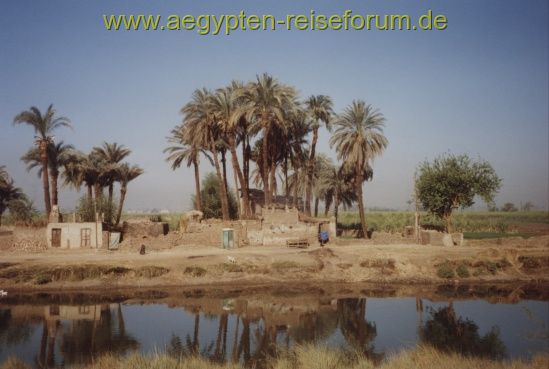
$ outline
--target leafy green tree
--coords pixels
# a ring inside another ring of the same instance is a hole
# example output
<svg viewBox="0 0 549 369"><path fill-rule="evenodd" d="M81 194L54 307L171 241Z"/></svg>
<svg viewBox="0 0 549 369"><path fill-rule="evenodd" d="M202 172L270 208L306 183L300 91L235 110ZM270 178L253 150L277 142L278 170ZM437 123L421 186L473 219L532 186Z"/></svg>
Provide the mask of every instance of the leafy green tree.
<svg viewBox="0 0 549 369"><path fill-rule="evenodd" d="M96 212L99 214L114 214L117 209L109 207L111 206L106 198L102 196L97 199L91 199L87 196L82 196L79 200L76 210L76 214L79 221L86 222L96 222L95 216ZM108 218L104 220L110 223L113 219Z"/></svg>
<svg viewBox="0 0 549 369"><path fill-rule="evenodd" d="M69 118L63 117L57 117L56 112L51 103L44 114L37 108L33 106L29 110L19 113L14 119L13 124L27 124L34 128L35 134L35 144L39 149L42 166L42 174L45 208L47 216L51 211L51 205L49 184L48 161L48 147L53 141L53 132L60 127L71 127Z"/></svg>
<svg viewBox="0 0 549 369"><path fill-rule="evenodd" d="M202 181L201 197L202 199L202 209L205 219L212 218L222 218L223 216L221 202L220 182L218 176L212 173L208 173ZM233 194L229 192L228 200L229 215L231 219L237 218L238 212L236 200ZM195 197L193 194L192 200L195 201Z"/></svg>
<svg viewBox="0 0 549 369"><path fill-rule="evenodd" d="M501 180L487 161L481 159L473 160L466 155L455 155L447 154L437 158L431 163L426 161L419 166L416 177L416 186L419 200L424 208L434 215L440 218L445 224L447 233L452 231L452 213L454 209L473 206L475 196L480 196L486 203L492 203L494 197L501 185Z"/></svg>

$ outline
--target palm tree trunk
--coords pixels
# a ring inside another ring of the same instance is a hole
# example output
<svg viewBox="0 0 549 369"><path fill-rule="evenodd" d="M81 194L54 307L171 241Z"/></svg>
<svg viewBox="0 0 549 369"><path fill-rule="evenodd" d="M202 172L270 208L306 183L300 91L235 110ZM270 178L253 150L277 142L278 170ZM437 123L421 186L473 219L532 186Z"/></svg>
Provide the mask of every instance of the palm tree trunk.
<svg viewBox="0 0 549 369"><path fill-rule="evenodd" d="M127 190L127 184L122 182L120 192L120 196L119 205L117 213L116 220L115 224L118 225L120 221L124 203Z"/></svg>
<svg viewBox="0 0 549 369"><path fill-rule="evenodd" d="M246 165L246 170L245 174L246 188L249 197L249 192L250 184L249 186L250 161L251 157L250 153L251 149L249 140L249 136L247 134L246 139L246 154L245 152L246 161L245 159Z"/></svg>
<svg viewBox="0 0 549 369"><path fill-rule="evenodd" d="M236 142L234 134L229 134L229 143L233 168L235 179L237 197L238 203L240 208L240 200L241 196L239 196L238 191L238 182L240 183L241 191L243 202L241 211L246 219L249 217L250 213L249 199L247 191L245 191L245 181L244 176L241 170L238 160L236 148ZM237 177L239 181L236 181Z"/></svg>
<svg viewBox="0 0 549 369"><path fill-rule="evenodd" d="M325 196L324 202L325 200L324 216L327 217L328 217L329 211L331 207L333 199L331 196Z"/></svg>
<svg viewBox="0 0 549 369"><path fill-rule="evenodd" d="M334 198L335 196L334 207L334 214L336 225L336 232L337 234L337 230L338 212L339 204L340 200L339 199L339 195L338 191L335 191Z"/></svg>
<svg viewBox="0 0 549 369"><path fill-rule="evenodd" d="M270 171L270 188L272 192L272 196L276 198L277 192L276 171L276 164L274 160L272 160Z"/></svg>
<svg viewBox="0 0 549 369"><path fill-rule="evenodd" d="M320 198L318 197L315 198L314 212L314 216L317 217L318 217L318 211Z"/></svg>
<svg viewBox="0 0 549 369"><path fill-rule="evenodd" d="M220 191L220 199L222 210L222 216L223 220L229 220L228 204L228 200L225 186L224 185L223 177L221 172L221 168L219 163L219 159L217 155L217 150L213 141L211 144L211 150L213 155L214 163L215 168L219 183Z"/></svg>
<svg viewBox="0 0 549 369"><path fill-rule="evenodd" d="M195 183L195 189L196 193L195 198L195 209L199 211L202 211L201 197L200 188L200 182L199 167L196 159L194 159L193 162L194 169Z"/></svg>
<svg viewBox="0 0 549 369"><path fill-rule="evenodd" d="M94 196L95 194L94 203L94 217L95 221L98 221L97 215L100 211L99 207L100 203L99 202L102 197L102 189L100 184L96 183L95 185L94 183Z"/></svg>
<svg viewBox="0 0 549 369"><path fill-rule="evenodd" d="M287 154L284 159L285 163L283 168L284 172L285 190L286 202L287 204L290 195L289 192L288 173L288 159Z"/></svg>
<svg viewBox="0 0 549 369"><path fill-rule="evenodd" d="M362 238L366 237L367 233L367 226L365 218L364 208L363 195L363 189L362 168L363 167L359 166L358 173L356 179L356 187L358 198L358 206L359 214L361 225L361 234L359 234L359 237Z"/></svg>
<svg viewBox="0 0 549 369"><path fill-rule="evenodd" d="M109 224L112 224L113 216L113 200L114 184L110 183L108 187L108 197L107 210L106 219Z"/></svg>
<svg viewBox="0 0 549 369"><path fill-rule="evenodd" d="M57 171L51 171L50 180L51 178L51 199L52 205L58 205L58 180L59 172Z"/></svg>
<svg viewBox="0 0 549 369"><path fill-rule="evenodd" d="M228 193L228 189L229 189L227 177L226 160L226 150L224 149L220 151L221 155L222 172L223 176L223 185L224 183L226 193Z"/></svg>
<svg viewBox="0 0 549 369"><path fill-rule="evenodd" d="M293 204L294 208L298 209L298 183L299 171L297 167L296 167L294 171L294 177L295 175L293 190Z"/></svg>
<svg viewBox="0 0 549 369"><path fill-rule="evenodd" d="M42 176L44 196L45 207L46 215L49 216L51 209L50 191L49 184L48 162L48 158L47 151L48 144L47 140L41 140L39 144L40 154L42 165Z"/></svg>
<svg viewBox="0 0 549 369"><path fill-rule="evenodd" d="M93 198L92 185L89 185L88 183L87 187L87 191L88 199L90 202L93 201Z"/></svg>
<svg viewBox="0 0 549 369"><path fill-rule="evenodd" d="M313 135L310 152L309 159L307 167L307 179L306 196L305 211L307 215L311 214L312 191L313 183L313 179L315 163L315 154L316 146L318 138L318 128L313 128Z"/></svg>
<svg viewBox="0 0 549 369"><path fill-rule="evenodd" d="M269 127L268 116L262 116L263 136L262 140L263 148L262 146L263 166L263 170L262 175L263 185L265 206L269 206L271 204L272 200L271 194L269 186L269 169L268 156L269 150L268 146L269 142L268 138L269 132Z"/></svg>

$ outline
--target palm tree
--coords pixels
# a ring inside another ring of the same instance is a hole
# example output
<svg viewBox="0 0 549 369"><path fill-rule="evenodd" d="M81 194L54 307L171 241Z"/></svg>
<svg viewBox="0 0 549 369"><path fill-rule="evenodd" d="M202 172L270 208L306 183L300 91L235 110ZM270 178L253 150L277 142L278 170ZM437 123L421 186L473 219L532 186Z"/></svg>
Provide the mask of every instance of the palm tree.
<svg viewBox="0 0 549 369"><path fill-rule="evenodd" d="M293 87L288 86L281 84L271 76L266 73L257 77L255 82L248 84L242 94L243 104L242 108L246 115L247 120L253 122L256 127L256 131L260 130L262 133L263 146L262 147L262 163L263 167L261 173L264 187L265 205L268 206L272 203L272 195L269 184L269 142L270 132L273 126L278 126L283 131L287 130L285 124L288 113L294 109L298 105L296 101L296 93Z"/></svg>
<svg viewBox="0 0 549 369"><path fill-rule="evenodd" d="M5 168L5 166L0 166L0 227L1 223L2 216L5 210L16 201L26 201L27 198L23 192L19 187L15 187L13 179L10 177Z"/></svg>
<svg viewBox="0 0 549 369"><path fill-rule="evenodd" d="M131 166L126 163L119 165L118 170L117 178L121 185L120 190L120 194L119 205L115 223L115 225L118 225L120 221L123 207L127 190L128 183L144 173L143 169L136 165Z"/></svg>
<svg viewBox="0 0 549 369"><path fill-rule="evenodd" d="M211 111L219 127L226 138L231 155L233 172L238 181L235 180L237 195L238 199L238 184L239 182L243 199L243 208L240 213L248 218L251 212L249 202L248 192L246 188L246 182L238 160L236 148L237 146L237 131L242 115L238 110L238 99L240 90L229 87L217 90L215 94L211 96Z"/></svg>
<svg viewBox="0 0 549 369"><path fill-rule="evenodd" d="M132 152L129 149L115 142L111 143L104 142L101 147L93 147L92 154L97 156L98 159L104 163L103 174L105 180L105 184L108 188L108 197L107 218L110 222L112 218L113 200L114 184L117 179L118 169L119 163L127 157Z"/></svg>
<svg viewBox="0 0 549 369"><path fill-rule="evenodd" d="M317 217L318 213L319 204L321 199L325 200L329 188L328 188L322 184L322 177L330 173L334 167L333 161L324 154L320 154L315 156L315 160L313 176L314 183L313 192L315 197L314 206L314 216Z"/></svg>
<svg viewBox="0 0 549 369"><path fill-rule="evenodd" d="M196 141L194 141L188 132L187 126L182 125L177 127L171 131L171 136L167 137L169 142L175 145L168 147L163 152L169 154L165 161L172 162L171 168L174 170L180 167L182 163L186 161L187 168L193 165L194 169L195 183L195 189L196 193L195 198L195 209L201 211L202 211L200 188L200 176L199 172L200 156L201 152L213 165L213 161L206 151L200 147Z"/></svg>
<svg viewBox="0 0 549 369"><path fill-rule="evenodd" d="M367 166L374 158L382 153L389 143L383 134L383 130L385 119L382 114L371 106L360 100L354 100L351 105L344 109L343 113L337 116L334 123L336 127L335 131L330 141L330 145L336 147L338 159L350 165L353 171L358 199L359 214L361 223L361 228L363 237L367 234L367 230L364 211L363 193L362 188L364 180L364 171Z"/></svg>
<svg viewBox="0 0 549 369"><path fill-rule="evenodd" d="M325 95L312 95L307 99L305 103L308 114L312 117L311 126L313 134L309 155L307 170L307 183L305 207L305 212L309 215L311 215L311 205L313 185L313 179L315 168L315 152L318 139L318 129L319 131L321 121L325 124L327 129L330 129L330 118L333 113L332 107L333 105L331 98Z"/></svg>
<svg viewBox="0 0 549 369"><path fill-rule="evenodd" d="M55 117L56 112L51 103L44 114L37 108L33 106L29 110L19 113L14 119L13 124L20 124L24 123L33 127L36 135L35 143L39 149L42 166L42 175L45 209L48 216L51 211L51 206L49 185L48 162L48 146L53 140L52 134L57 128L64 127L71 127L69 118L63 117Z"/></svg>
<svg viewBox="0 0 549 369"><path fill-rule="evenodd" d="M70 185L79 190L83 184L87 189L88 202L93 202L94 214L98 213L100 202L103 196L102 191L107 184L108 176L112 175L110 167L106 163L93 151L87 155L79 152L73 153L69 162L65 165L64 174L64 185Z"/></svg>
<svg viewBox="0 0 549 369"><path fill-rule="evenodd" d="M52 205L58 205L58 181L61 169L71 162L75 158L74 154L74 146L61 141L57 143L50 142L47 149L48 159L48 164L51 186L51 201ZM42 177L42 162L39 147L33 147L26 152L20 159L27 164L27 171L37 168L38 169L37 173L39 177Z"/></svg>
<svg viewBox="0 0 549 369"><path fill-rule="evenodd" d="M189 134L203 147L211 151L216 171L220 185L220 199L222 208L223 220L229 220L229 208L227 190L219 161L218 152L218 146L222 143L219 130L214 120L214 117L211 111L211 93L206 89L198 89L193 92L191 101L186 104L180 111L185 115L183 123L189 127Z"/></svg>

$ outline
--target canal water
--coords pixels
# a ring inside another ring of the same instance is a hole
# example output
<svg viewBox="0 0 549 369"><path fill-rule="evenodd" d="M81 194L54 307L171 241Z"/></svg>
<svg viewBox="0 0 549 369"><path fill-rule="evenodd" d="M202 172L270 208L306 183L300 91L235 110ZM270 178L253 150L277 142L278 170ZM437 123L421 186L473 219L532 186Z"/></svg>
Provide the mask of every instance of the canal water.
<svg viewBox="0 0 549 369"><path fill-rule="evenodd" d="M239 361L250 366L262 367L263 359L278 348L313 342L360 351L377 363L392 353L424 343L446 350L495 359L528 358L537 353L549 353L549 303L545 297L532 296L522 299L516 297L486 296L482 299L454 297L448 298L423 293L421 297L348 296L344 298L334 298L324 294L296 294L289 296L274 294L224 296L217 293L210 297L206 291L196 295L177 295L161 293L146 298L118 296L103 299L96 297L90 301L85 294L67 296L42 294L29 296L21 295L0 300L0 364L10 357L17 357L36 367L57 367L88 363L107 351L123 356L136 350L147 353L163 351L173 355L199 354L218 362Z"/></svg>

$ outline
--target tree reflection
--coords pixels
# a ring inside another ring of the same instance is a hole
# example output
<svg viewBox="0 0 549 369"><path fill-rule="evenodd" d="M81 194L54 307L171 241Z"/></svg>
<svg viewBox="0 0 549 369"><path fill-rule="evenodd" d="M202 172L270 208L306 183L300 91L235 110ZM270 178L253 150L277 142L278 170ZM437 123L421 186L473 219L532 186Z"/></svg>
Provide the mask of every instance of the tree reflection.
<svg viewBox="0 0 549 369"><path fill-rule="evenodd" d="M499 337L499 329L495 326L487 333L481 337L478 332L478 325L471 320L462 318L457 316L452 303L447 307L437 309L430 309L430 317L420 331L420 338L422 342L429 344L438 349L446 352L451 351L473 356L495 359L502 359L506 357L506 347Z"/></svg>
<svg viewBox="0 0 549 369"><path fill-rule="evenodd" d="M19 321L15 325L12 319L11 309L0 309L0 347L5 346L9 346L19 344L28 340L32 334L32 330L31 325L29 321Z"/></svg>
<svg viewBox="0 0 549 369"><path fill-rule="evenodd" d="M377 335L377 329L375 324L366 320L366 298L358 299L342 299L337 302L339 325L341 332L349 346L362 353L369 359L375 363L380 363L386 354L382 353L376 353L372 342Z"/></svg>
<svg viewBox="0 0 549 369"><path fill-rule="evenodd" d="M309 312L300 316L299 325L290 328L289 333L293 339L298 344L317 341L329 337L336 331L338 323L338 315L336 311L322 311L318 312Z"/></svg>
<svg viewBox="0 0 549 369"><path fill-rule="evenodd" d="M126 332L121 308L119 303L117 310L113 310L107 305L102 306L99 320L85 320L81 319L72 321L70 327L63 332L61 339L60 350L63 356L65 365L72 364L79 364L91 362L92 358L100 356L106 352L110 352L119 355L138 348L140 343Z"/></svg>

